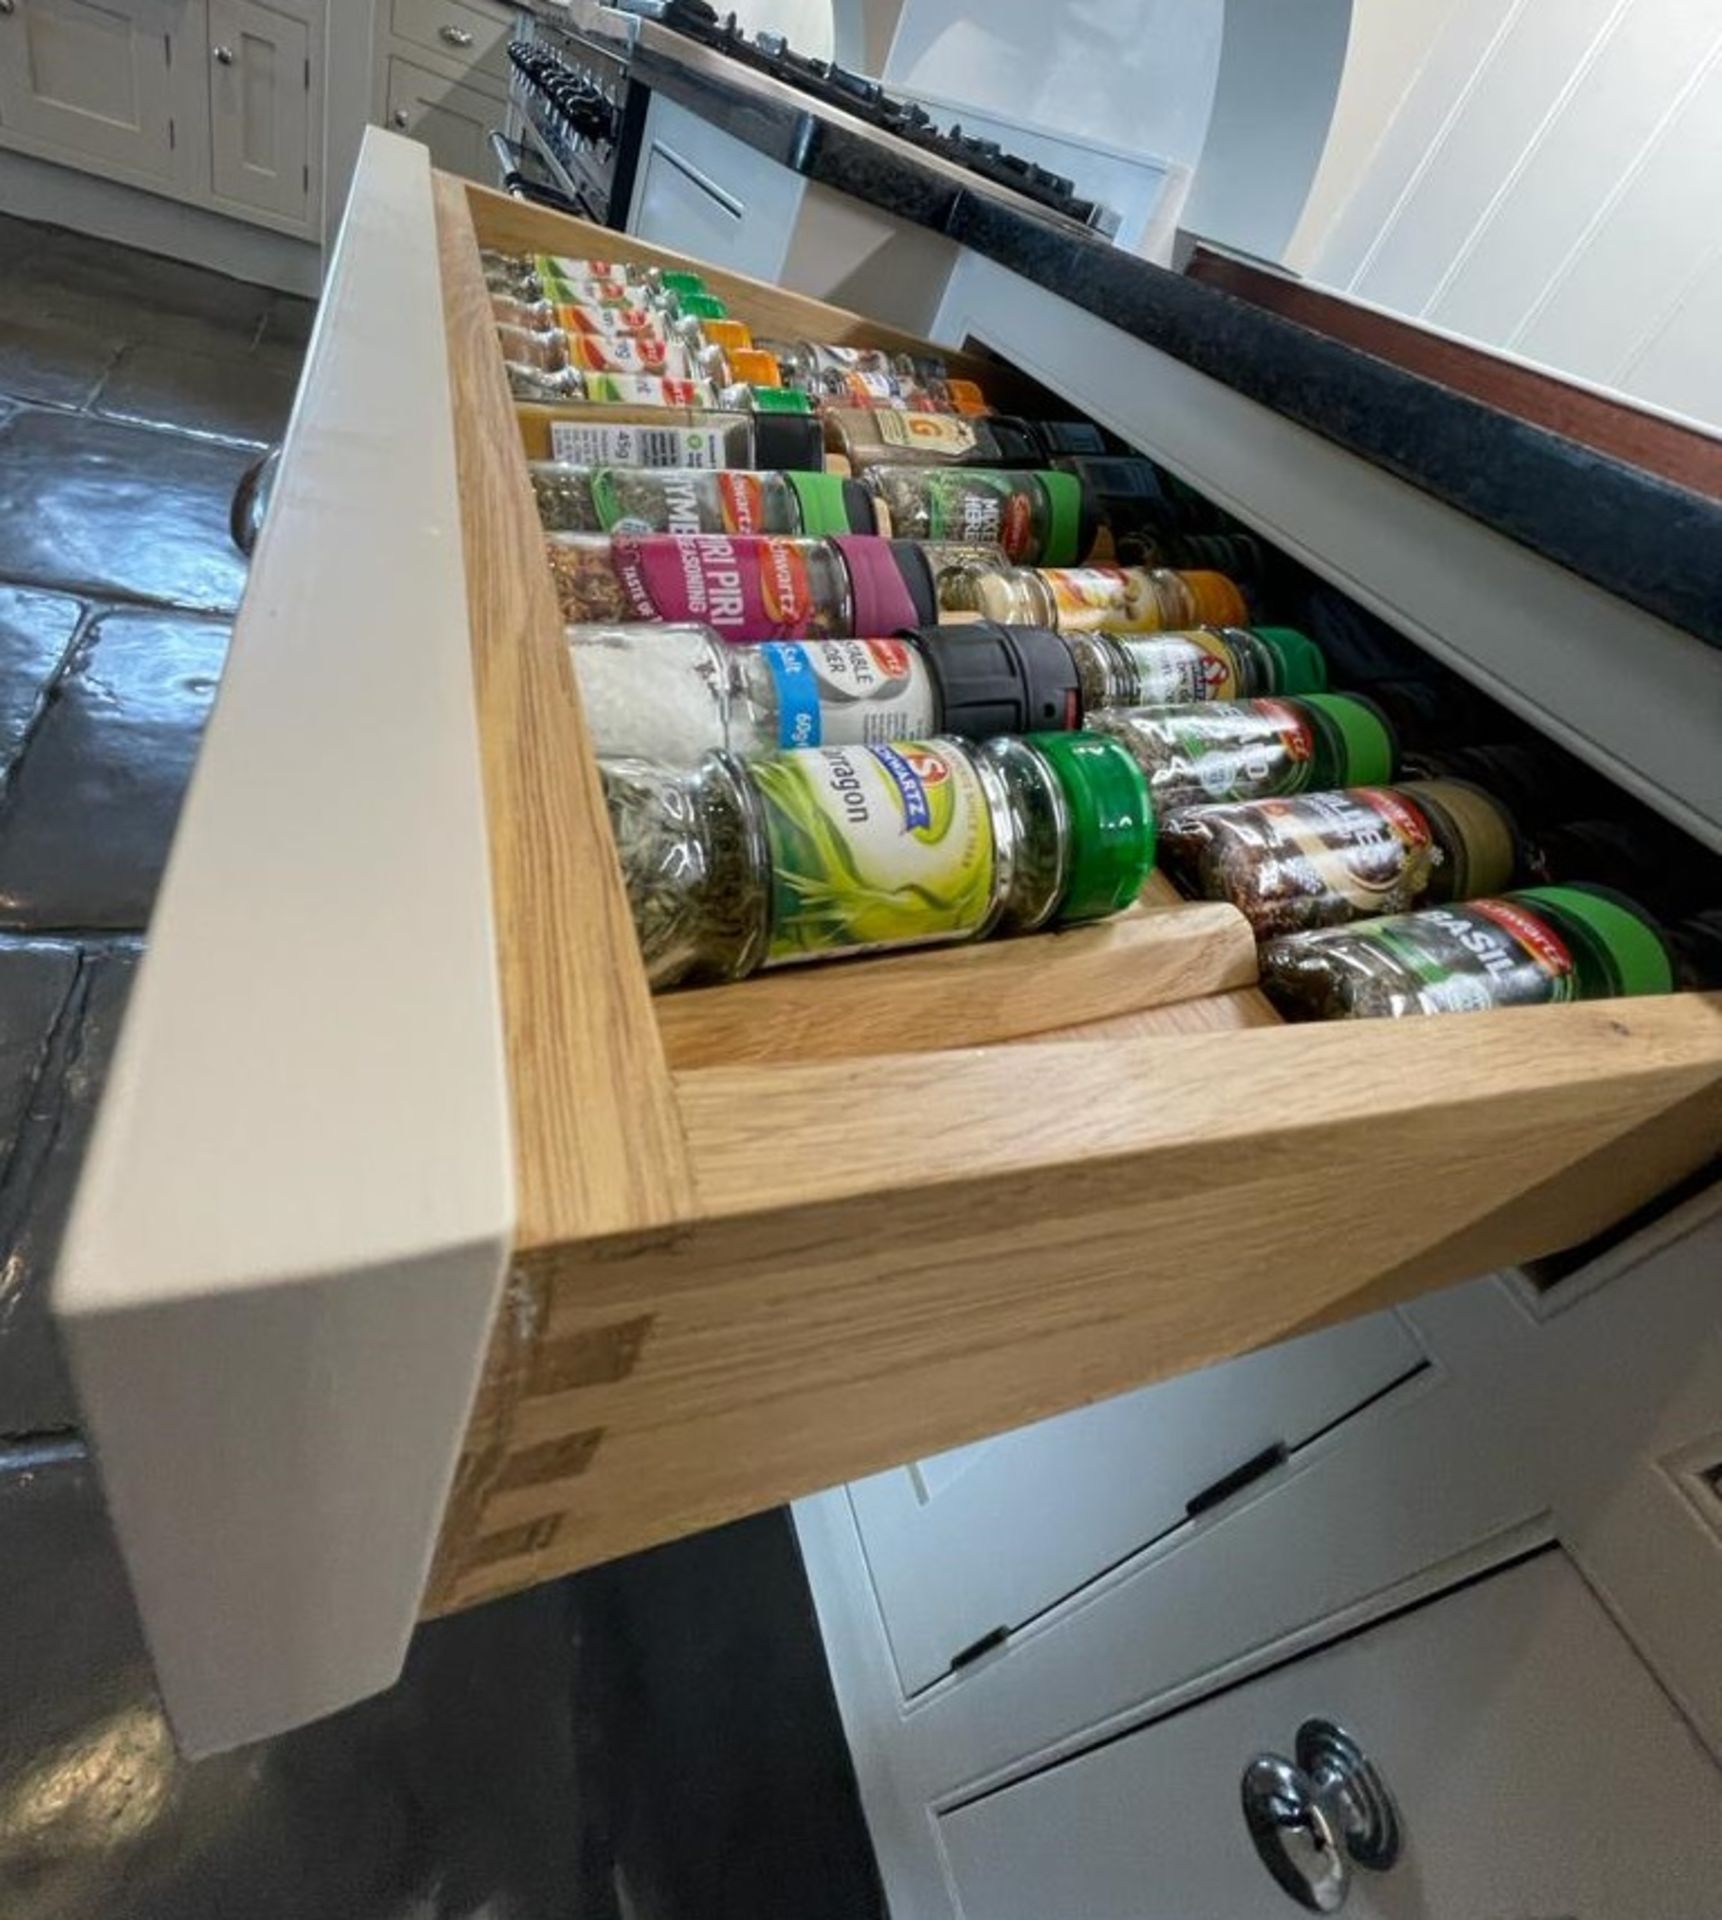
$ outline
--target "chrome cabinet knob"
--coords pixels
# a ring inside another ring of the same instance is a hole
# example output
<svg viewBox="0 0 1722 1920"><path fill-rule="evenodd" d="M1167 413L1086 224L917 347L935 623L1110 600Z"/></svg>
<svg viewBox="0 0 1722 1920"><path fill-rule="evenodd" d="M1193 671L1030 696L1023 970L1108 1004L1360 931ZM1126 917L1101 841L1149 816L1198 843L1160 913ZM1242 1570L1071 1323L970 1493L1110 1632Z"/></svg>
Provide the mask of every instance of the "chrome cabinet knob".
<svg viewBox="0 0 1722 1920"><path fill-rule="evenodd" d="M473 44L474 37L472 32L449 24L444 24L439 29L439 37L450 46L463 49L470 48Z"/></svg>
<svg viewBox="0 0 1722 1920"><path fill-rule="evenodd" d="M409 114L405 108L396 108L391 117L393 127L404 131L409 125Z"/></svg>
<svg viewBox="0 0 1722 1920"><path fill-rule="evenodd" d="M1272 1753L1259 1754L1244 1771L1240 1790L1245 1821L1261 1861L1283 1890L1305 1910L1331 1914L1345 1905L1354 1867L1384 1873L1398 1861L1404 1844L1398 1808L1377 1769L1346 1730L1327 1720L1311 1719L1297 1730L1294 1762Z"/></svg>
<svg viewBox="0 0 1722 1920"><path fill-rule="evenodd" d="M0 17L13 15L15 11L15 0L0 0Z"/></svg>
<svg viewBox="0 0 1722 1920"><path fill-rule="evenodd" d="M212 47L212 56L217 63L225 67L234 65L235 57L233 51L225 46L217 45Z"/></svg>

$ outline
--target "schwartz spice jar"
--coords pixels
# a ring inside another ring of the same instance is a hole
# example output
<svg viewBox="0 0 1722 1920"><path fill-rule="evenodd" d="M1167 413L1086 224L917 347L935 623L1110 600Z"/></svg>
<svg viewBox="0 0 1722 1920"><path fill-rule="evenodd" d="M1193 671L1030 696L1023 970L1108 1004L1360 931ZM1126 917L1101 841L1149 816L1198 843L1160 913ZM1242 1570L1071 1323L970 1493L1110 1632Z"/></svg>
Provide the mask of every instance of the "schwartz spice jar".
<svg viewBox="0 0 1722 1920"><path fill-rule="evenodd" d="M744 641L890 634L932 618L933 574L915 544L865 536L812 539L767 535L618 535L548 534L547 550L563 617L570 624L659 621L708 625L724 639Z"/></svg>
<svg viewBox="0 0 1722 1920"><path fill-rule="evenodd" d="M1577 885L1531 889L1279 938L1265 943L1260 954L1261 986L1284 1016L1294 1019L1398 1017L1673 991L1676 973L1654 919L1635 902L1604 887Z"/></svg>
<svg viewBox="0 0 1722 1920"><path fill-rule="evenodd" d="M1096 524L1085 503L1081 482L1067 473L936 466L881 466L866 469L859 477L886 508L892 533L917 540L995 545L1010 563L1061 565L1077 561L1091 546Z"/></svg>
<svg viewBox="0 0 1722 1920"><path fill-rule="evenodd" d="M1162 821L1161 841L1166 867L1185 890L1238 906L1260 938L1409 911L1422 905L1497 893L1511 883L1519 852L1515 824L1504 806L1478 788L1453 780L1346 789L1188 809Z"/></svg>

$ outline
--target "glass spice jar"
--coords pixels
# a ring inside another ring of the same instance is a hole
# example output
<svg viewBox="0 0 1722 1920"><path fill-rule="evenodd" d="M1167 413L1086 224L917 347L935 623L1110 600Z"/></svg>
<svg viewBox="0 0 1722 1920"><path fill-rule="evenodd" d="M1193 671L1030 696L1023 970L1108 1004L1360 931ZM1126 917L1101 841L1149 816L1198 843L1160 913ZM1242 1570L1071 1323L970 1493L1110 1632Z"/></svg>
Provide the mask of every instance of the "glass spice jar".
<svg viewBox="0 0 1722 1920"><path fill-rule="evenodd" d="M864 488L835 474L605 466L582 468L558 462L532 462L529 469L543 524L550 530L593 533L764 533L814 536L875 530L872 502Z"/></svg>
<svg viewBox="0 0 1722 1920"><path fill-rule="evenodd" d="M1104 916L1134 900L1153 861L1152 810L1139 772L1111 743L1054 735L1050 745L1035 736L992 754L948 738L788 751L749 763L719 752L680 772L637 759L600 759L600 770L648 980L654 988L739 977L755 968L984 936L1008 916L1014 930ZM1033 884L1014 884L1024 834L1032 841Z"/></svg>
<svg viewBox="0 0 1722 1920"><path fill-rule="evenodd" d="M1259 954L1261 987L1288 1020L1400 1017L1673 991L1676 971L1668 947L1653 917L1634 901L1608 888L1577 885L1527 889L1496 899L1480 899L1277 938L1266 943Z"/></svg>
<svg viewBox="0 0 1722 1920"><path fill-rule="evenodd" d="M739 641L887 633L917 626L931 613L932 575L913 544L863 536L810 539L770 535L594 535L552 533L545 541L563 618L567 624L661 621L708 624L724 639Z"/></svg>
<svg viewBox="0 0 1722 1920"><path fill-rule="evenodd" d="M979 543L1000 547L1009 563L1061 565L1077 560L1092 541L1093 527L1079 480L1065 473L971 468L886 465L864 469L859 478L886 507L891 532L921 541Z"/></svg>
<svg viewBox="0 0 1722 1920"><path fill-rule="evenodd" d="M1273 695L1303 695L1326 690L1326 660L1315 643L1293 629L1229 627L1149 634L1073 633L1067 641L1077 668L1085 712L1096 713L1113 708L1144 707L1242 699Z"/></svg>
<svg viewBox="0 0 1722 1920"><path fill-rule="evenodd" d="M1076 715L1073 672L1056 635L976 626L910 638L854 638L739 644L720 641L704 626L643 624L568 628L588 728L600 754L634 754L669 764L686 764L705 750L722 746L746 758L815 745L865 745L948 734L971 739L1073 726Z"/></svg>
<svg viewBox="0 0 1722 1920"><path fill-rule="evenodd" d="M1194 807L1162 819L1161 842L1166 868L1185 891L1230 902L1244 914L1259 938L1409 911L1420 906L1498 892L1510 884L1518 858L1518 838L1512 817L1498 801L1478 788L1454 781L1429 781Z"/></svg>
<svg viewBox="0 0 1722 1920"><path fill-rule="evenodd" d="M827 406L821 414L828 450L848 460L854 471L887 465L1046 466L1049 462L1030 424L1010 416L971 417L896 409Z"/></svg>
<svg viewBox="0 0 1722 1920"><path fill-rule="evenodd" d="M568 363L565 336L556 333L544 334L513 326L497 326L497 337L511 391L518 398L553 401L586 396L584 375Z"/></svg>
<svg viewBox="0 0 1722 1920"><path fill-rule="evenodd" d="M1184 576L1167 569L1107 566L1067 568L957 569L941 577L941 603L951 611L976 611L1001 622L1055 627L1060 631L1151 631L1188 628L1200 623L1196 597Z"/></svg>
<svg viewBox="0 0 1722 1920"><path fill-rule="evenodd" d="M1385 717L1364 698L1335 694L1108 711L1088 716L1086 726L1119 741L1146 776L1157 808L1164 814L1206 803L1251 800L1337 787L1372 786L1392 779L1397 747Z"/></svg>

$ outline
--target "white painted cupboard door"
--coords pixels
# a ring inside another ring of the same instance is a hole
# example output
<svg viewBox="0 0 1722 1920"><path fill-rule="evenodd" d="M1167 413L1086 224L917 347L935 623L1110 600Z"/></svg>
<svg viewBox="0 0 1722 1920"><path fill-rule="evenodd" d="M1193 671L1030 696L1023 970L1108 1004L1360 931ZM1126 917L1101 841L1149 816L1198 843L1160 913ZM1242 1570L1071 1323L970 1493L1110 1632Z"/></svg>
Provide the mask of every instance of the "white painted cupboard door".
<svg viewBox="0 0 1722 1920"><path fill-rule="evenodd" d="M1000 1628L1013 1631L1185 1521L1188 1504L1254 1460L1271 1471L1274 1449L1295 1450L1422 1366L1422 1348L1400 1316L1383 1312L851 1484L850 1498L904 1695L916 1694L949 1671L953 1661Z"/></svg>
<svg viewBox="0 0 1722 1920"><path fill-rule="evenodd" d="M313 68L310 24L300 14L253 0L208 0L212 190L219 198L296 223L306 221L311 206L312 89Z"/></svg>
<svg viewBox="0 0 1722 1920"><path fill-rule="evenodd" d="M395 56L388 61L387 119L390 127L426 144L437 169L489 183L494 181L495 165L489 146L489 132L502 126L508 112L506 102L470 86L457 83Z"/></svg>
<svg viewBox="0 0 1722 1920"><path fill-rule="evenodd" d="M1722 1774L1563 1554L1551 1551L943 1817L939 1828L962 1911L970 1920L1289 1920L1303 1909L1262 1866L1241 1814L1241 1775L1259 1752L1291 1755L1298 1726L1311 1717L1337 1721L1359 1741L1396 1798L1406 1840L1401 1860L1388 1873L1354 1873L1345 1920L1701 1920L1722 1910Z"/></svg>
<svg viewBox="0 0 1722 1920"><path fill-rule="evenodd" d="M0 16L0 125L26 141L147 178L172 180L175 170L169 34L181 10L158 0L18 0Z"/></svg>

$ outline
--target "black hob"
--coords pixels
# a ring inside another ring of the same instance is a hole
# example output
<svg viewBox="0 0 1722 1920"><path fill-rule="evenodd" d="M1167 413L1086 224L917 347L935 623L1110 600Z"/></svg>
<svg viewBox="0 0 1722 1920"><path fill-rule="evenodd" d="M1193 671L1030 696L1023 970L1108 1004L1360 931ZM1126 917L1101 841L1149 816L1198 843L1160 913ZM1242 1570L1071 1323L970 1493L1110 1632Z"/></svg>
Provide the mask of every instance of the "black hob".
<svg viewBox="0 0 1722 1920"><path fill-rule="evenodd" d="M941 126L920 104L887 94L878 80L796 52L782 35L764 31L750 36L740 28L733 13L720 16L702 0L671 0L650 14L657 22L823 103L844 112L1081 224L1104 227L1110 217L1092 201L1077 195L1073 182L990 140L965 133L960 124Z"/></svg>

